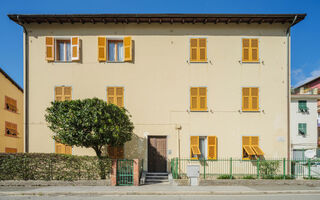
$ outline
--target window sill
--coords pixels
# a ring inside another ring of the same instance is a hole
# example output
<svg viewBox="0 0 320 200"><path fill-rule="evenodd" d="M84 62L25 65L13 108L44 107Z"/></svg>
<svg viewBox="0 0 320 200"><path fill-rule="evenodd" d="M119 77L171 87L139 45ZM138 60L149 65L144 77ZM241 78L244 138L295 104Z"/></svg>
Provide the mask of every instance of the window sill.
<svg viewBox="0 0 320 200"><path fill-rule="evenodd" d="M241 61L241 63L246 64L260 64L260 61Z"/></svg>
<svg viewBox="0 0 320 200"><path fill-rule="evenodd" d="M189 63L191 64L195 63L193 64L200 63L198 64L203 63L208 63L208 61L190 61L189 59Z"/></svg>
<svg viewBox="0 0 320 200"><path fill-rule="evenodd" d="M241 112L250 113L259 113L262 111L258 110L251 110L253 111L249 110L241 110Z"/></svg>
<svg viewBox="0 0 320 200"><path fill-rule="evenodd" d="M18 114L18 112L17 111L13 111L5 108L3 109L5 110L12 113Z"/></svg>
<svg viewBox="0 0 320 200"><path fill-rule="evenodd" d="M13 136L15 135L11 135L5 134L5 136L14 138L18 138L18 136L17 135Z"/></svg>
<svg viewBox="0 0 320 200"><path fill-rule="evenodd" d="M125 63L125 61L106 61L106 63Z"/></svg>
<svg viewBox="0 0 320 200"><path fill-rule="evenodd" d="M207 110L190 110L190 112L210 112Z"/></svg>

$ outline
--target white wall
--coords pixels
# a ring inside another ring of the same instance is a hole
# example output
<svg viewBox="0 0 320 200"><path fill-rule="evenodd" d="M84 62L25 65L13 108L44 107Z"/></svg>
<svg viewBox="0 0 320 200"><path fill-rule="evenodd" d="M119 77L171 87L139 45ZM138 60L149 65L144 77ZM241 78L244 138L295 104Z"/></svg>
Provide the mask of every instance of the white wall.
<svg viewBox="0 0 320 200"><path fill-rule="evenodd" d="M291 99L290 110L291 116L290 129L291 145L292 149L307 149L316 148L317 146L317 121L318 117L317 108L317 99L304 99L300 98L302 99ZM298 108L298 101L301 100L306 100L307 102L307 106L309 110L307 113L300 112ZM299 135L298 130L298 124L300 123L306 123L307 125L307 132L305 136Z"/></svg>

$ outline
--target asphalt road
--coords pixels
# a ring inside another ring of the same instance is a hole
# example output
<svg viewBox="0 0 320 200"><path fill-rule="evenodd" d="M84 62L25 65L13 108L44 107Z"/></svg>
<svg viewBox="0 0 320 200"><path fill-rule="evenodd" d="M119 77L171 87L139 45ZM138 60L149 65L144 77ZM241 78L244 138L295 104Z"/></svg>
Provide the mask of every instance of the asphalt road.
<svg viewBox="0 0 320 200"><path fill-rule="evenodd" d="M320 198L320 194L318 195L310 194L312 195L306 194L292 194L288 195L282 194L277 195L220 195L210 196L204 195L198 196L170 195L155 196L147 195L127 195L121 196L117 195L115 196L107 195L95 196L83 195L79 196L75 195L67 196L63 195L59 196L24 196L26 195L20 196L0 196L0 200L28 200L32 199L39 200L86 200L90 199L95 200L128 200L126 199L133 200L163 200L161 199L170 200L195 200L193 199L200 200L235 200L233 199L242 200L273 200L319 200Z"/></svg>

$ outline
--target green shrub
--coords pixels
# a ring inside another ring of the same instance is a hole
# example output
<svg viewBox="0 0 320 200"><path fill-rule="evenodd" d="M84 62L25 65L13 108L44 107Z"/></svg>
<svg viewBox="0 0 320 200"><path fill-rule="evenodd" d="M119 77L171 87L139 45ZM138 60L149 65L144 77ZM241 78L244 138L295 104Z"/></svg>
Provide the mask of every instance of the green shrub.
<svg viewBox="0 0 320 200"><path fill-rule="evenodd" d="M262 160L260 163L260 175L263 177L269 177L269 178L266 179L270 179L270 177L275 177L274 176L276 175L280 165L280 161L270 161Z"/></svg>
<svg viewBox="0 0 320 200"><path fill-rule="evenodd" d="M256 179L256 177L251 175L246 175L248 176L243 176L242 179Z"/></svg>
<svg viewBox="0 0 320 200"><path fill-rule="evenodd" d="M312 177L304 177L304 179L309 180L320 180L320 178L319 177L315 177L311 176Z"/></svg>
<svg viewBox="0 0 320 200"><path fill-rule="evenodd" d="M235 177L231 175L227 174L222 174L224 175L219 175L217 179L235 179Z"/></svg>
<svg viewBox="0 0 320 200"><path fill-rule="evenodd" d="M26 153L10 154L0 153L0 180L64 180L68 181L81 180L95 180L100 179L100 170L99 161L96 156L80 156L57 154L33 153ZM111 161L107 158L102 158L103 162L106 167L106 173L109 173L111 166Z"/></svg>

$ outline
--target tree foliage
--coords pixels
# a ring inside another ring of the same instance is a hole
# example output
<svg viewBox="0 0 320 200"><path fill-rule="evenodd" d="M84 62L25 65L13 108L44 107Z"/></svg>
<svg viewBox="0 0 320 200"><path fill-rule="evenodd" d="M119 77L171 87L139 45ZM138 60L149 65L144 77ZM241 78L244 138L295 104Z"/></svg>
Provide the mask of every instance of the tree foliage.
<svg viewBox="0 0 320 200"><path fill-rule="evenodd" d="M97 98L78 100L64 101L58 101L52 102L50 107L47 108L45 118L48 123L48 127L52 130L54 134L53 138L58 142L66 145L90 148L94 149L98 157L101 157L102 149L104 145L121 146L126 142L131 140L134 126L130 120L130 116L127 110L119 107L113 104L108 104L104 101Z"/></svg>

